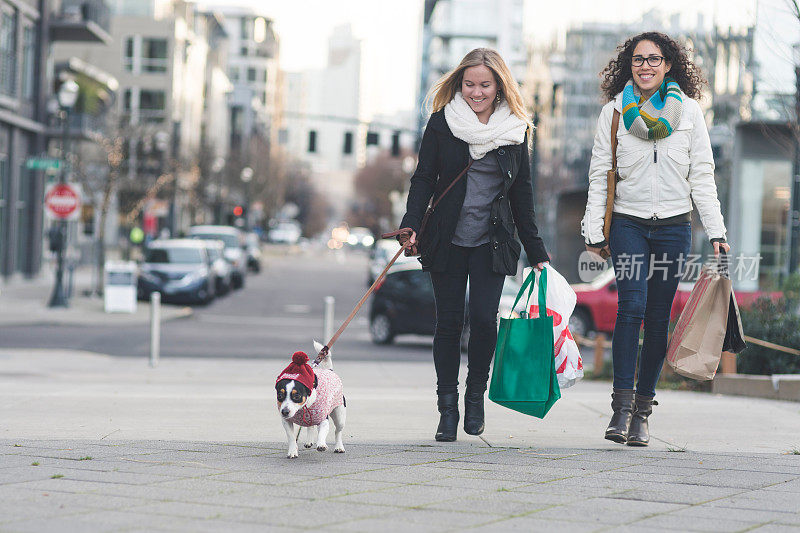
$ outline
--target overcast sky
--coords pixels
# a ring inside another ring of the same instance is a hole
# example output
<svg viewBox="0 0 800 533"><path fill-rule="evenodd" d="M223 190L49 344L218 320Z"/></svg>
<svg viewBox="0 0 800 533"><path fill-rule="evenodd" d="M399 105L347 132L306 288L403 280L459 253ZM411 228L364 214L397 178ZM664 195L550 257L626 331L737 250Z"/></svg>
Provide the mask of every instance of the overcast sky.
<svg viewBox="0 0 800 533"><path fill-rule="evenodd" d="M415 107L422 0L214 0L218 4L249 5L272 17L275 21L281 44L281 68L291 71L322 67L325 63L328 37L336 24L351 23L355 36L362 40L363 67L363 87L368 111L381 110L386 113ZM524 29L527 39L546 43L563 35L567 27L589 21L604 22L631 22L639 19L642 13L654 8L667 8L672 12L682 13L681 23L689 28L696 25L698 13L702 14L708 27L714 22L723 27L741 28L755 23L757 0L636 0L525 0ZM780 7L784 14L787 0L761 0L762 4L772 4ZM793 28L787 23L774 27L773 32L785 33ZM773 50L776 55L787 55L786 48Z"/></svg>

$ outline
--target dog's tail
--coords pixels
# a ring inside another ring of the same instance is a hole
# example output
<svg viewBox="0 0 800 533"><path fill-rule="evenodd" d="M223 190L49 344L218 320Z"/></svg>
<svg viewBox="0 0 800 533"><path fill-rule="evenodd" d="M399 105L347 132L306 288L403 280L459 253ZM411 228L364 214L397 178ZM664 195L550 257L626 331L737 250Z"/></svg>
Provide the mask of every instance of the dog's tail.
<svg viewBox="0 0 800 533"><path fill-rule="evenodd" d="M328 352L327 356L319 363L318 368L325 369L332 369L332 361L331 354L332 353ZM318 354L324 347L322 344L315 340L313 341L315 352Z"/></svg>

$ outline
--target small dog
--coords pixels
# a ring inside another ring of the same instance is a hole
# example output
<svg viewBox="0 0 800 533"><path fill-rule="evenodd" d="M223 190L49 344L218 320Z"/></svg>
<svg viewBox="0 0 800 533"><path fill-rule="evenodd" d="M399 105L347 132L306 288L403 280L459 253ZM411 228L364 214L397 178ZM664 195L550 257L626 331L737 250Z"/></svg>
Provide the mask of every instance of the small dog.
<svg viewBox="0 0 800 533"><path fill-rule="evenodd" d="M346 416L346 406L341 379L332 369L330 352L315 369L309 363L308 355L302 352L295 352L292 357L292 363L283 370L276 380L277 403L288 441L287 458L298 458L297 441L301 427L307 427L307 441L304 447L311 448L314 444L315 435L317 451L327 451L326 437L329 431L329 418L333 420L335 427L335 453L345 453L342 437ZM314 345L318 353L324 347L315 341Z"/></svg>

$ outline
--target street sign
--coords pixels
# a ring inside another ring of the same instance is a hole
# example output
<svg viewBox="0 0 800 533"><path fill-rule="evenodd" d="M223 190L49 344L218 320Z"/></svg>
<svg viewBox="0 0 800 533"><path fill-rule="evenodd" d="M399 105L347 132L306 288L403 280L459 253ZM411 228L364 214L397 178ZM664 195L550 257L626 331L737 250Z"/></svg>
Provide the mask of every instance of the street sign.
<svg viewBox="0 0 800 533"><path fill-rule="evenodd" d="M72 184L60 183L49 186L45 194L45 206L48 214L53 218L60 220L73 220L77 219L80 212L81 202L77 186Z"/></svg>
<svg viewBox="0 0 800 533"><path fill-rule="evenodd" d="M46 158L29 158L26 162L26 168L30 170L46 170L53 169L57 170L60 169L62 161L58 159Z"/></svg>

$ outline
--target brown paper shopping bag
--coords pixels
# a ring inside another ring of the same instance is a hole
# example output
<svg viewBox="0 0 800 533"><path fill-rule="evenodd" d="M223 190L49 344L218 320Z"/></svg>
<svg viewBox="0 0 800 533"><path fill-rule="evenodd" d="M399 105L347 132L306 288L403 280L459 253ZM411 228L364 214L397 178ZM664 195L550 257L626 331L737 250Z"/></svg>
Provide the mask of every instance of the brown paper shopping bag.
<svg viewBox="0 0 800 533"><path fill-rule="evenodd" d="M676 373L697 380L712 380L719 365L727 328L729 307L732 295L731 280L715 267L704 266L674 329L667 349L667 363Z"/></svg>

